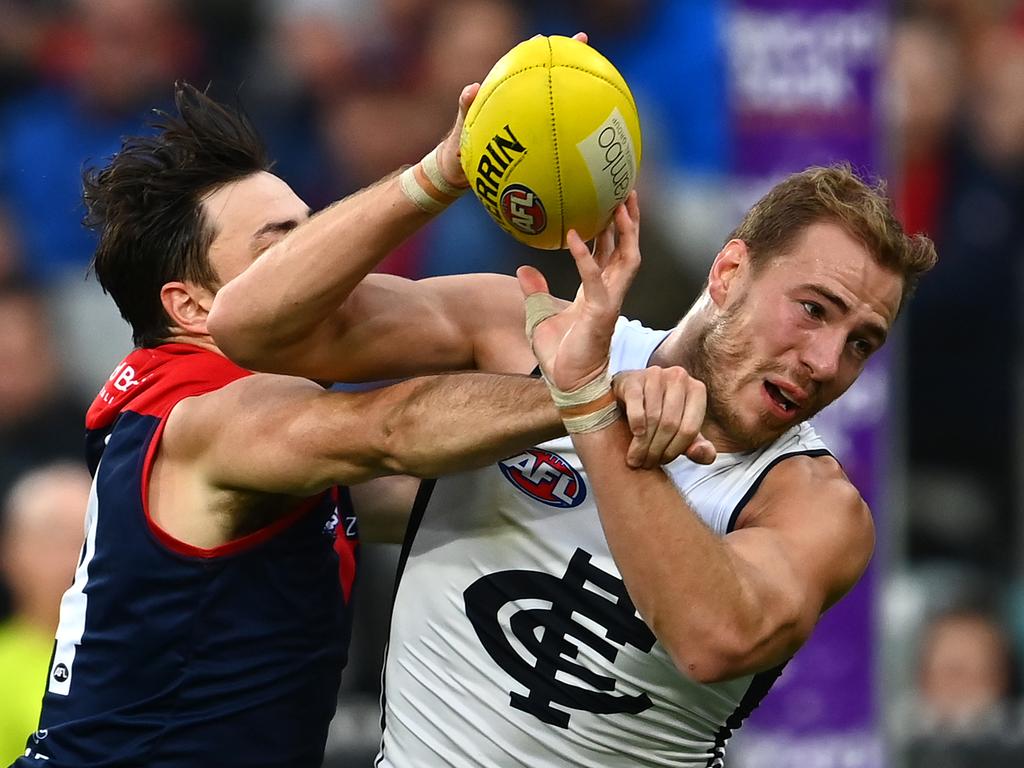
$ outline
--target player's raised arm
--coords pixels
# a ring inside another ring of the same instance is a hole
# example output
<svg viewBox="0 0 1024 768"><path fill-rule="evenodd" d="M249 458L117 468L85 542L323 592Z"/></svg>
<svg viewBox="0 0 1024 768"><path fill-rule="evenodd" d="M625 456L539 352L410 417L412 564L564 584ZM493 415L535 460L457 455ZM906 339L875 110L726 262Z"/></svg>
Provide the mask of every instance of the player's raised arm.
<svg viewBox="0 0 1024 768"><path fill-rule="evenodd" d="M613 555L636 607L682 671L700 682L721 681L775 666L790 656L806 639L822 611L848 590L865 569L874 541L868 508L831 458L798 457L769 473L741 518L741 529L721 540L705 525L661 469L631 469L626 461L632 432L605 395L599 394L611 325L639 257L637 249L638 208L632 198L626 215L621 208L617 214L618 241L613 249L608 234L592 256L577 238L569 242L583 281L582 292L570 310L545 309L544 282L534 270L522 269L519 277L528 301L533 348L551 386L595 494L601 522ZM682 413L680 436L690 458L705 464L715 459L714 447L700 432L705 417L706 393L703 384L679 369L664 402ZM817 522L806 526L808 516Z"/></svg>
<svg viewBox="0 0 1024 768"><path fill-rule="evenodd" d="M523 333L522 295L513 277L495 274L475 274L412 280L390 275L370 274L353 291L341 306L334 309L303 341L278 347L252 336L244 349L236 346L232 352L233 359L251 369L337 381L372 381L456 370L479 370L492 372L529 373L536 365ZM214 317L214 332L219 340L230 336Z"/></svg>
<svg viewBox="0 0 1024 768"><path fill-rule="evenodd" d="M210 329L222 350L242 364L276 368L275 362L310 346L333 346L334 311L345 302L352 290L385 256L464 192L468 186L458 159L458 145L463 119L479 85L468 85L460 96L458 113L450 134L422 161L336 203L293 228L266 231L263 235L276 236L252 265L219 291L210 316Z"/></svg>
<svg viewBox="0 0 1024 768"><path fill-rule="evenodd" d="M209 329L220 348L238 363L251 369L336 380L369 380L469 368L506 372L529 372L534 364L522 333L523 317L521 297L513 278L496 275L472 275L416 281L383 275L367 275L389 252L469 188L458 154L463 122L480 86L472 83L462 91L454 127L437 148L416 165L339 202L305 222L267 248L251 266L219 291L210 313ZM573 39L586 44L587 34L580 32Z"/></svg>

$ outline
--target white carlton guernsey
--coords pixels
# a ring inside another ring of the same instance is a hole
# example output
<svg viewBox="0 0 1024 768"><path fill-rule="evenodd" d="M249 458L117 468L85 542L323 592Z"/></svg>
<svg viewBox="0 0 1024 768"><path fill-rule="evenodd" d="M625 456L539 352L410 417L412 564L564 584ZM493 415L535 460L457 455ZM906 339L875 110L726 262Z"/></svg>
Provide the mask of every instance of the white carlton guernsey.
<svg viewBox="0 0 1024 768"><path fill-rule="evenodd" d="M569 438L549 442L487 468L425 483L418 500L396 597L385 676L383 751L376 764L390 768L604 766L704 767L721 765L725 741L764 695L780 670L718 684L700 685L681 674L636 612L605 541L591 489ZM799 454L822 455L828 451L808 424L797 425L759 452L721 455L708 467L680 458L666 469L705 523L718 535L725 535L769 468L782 459ZM612 371L643 368L665 334L620 319L612 341Z"/></svg>

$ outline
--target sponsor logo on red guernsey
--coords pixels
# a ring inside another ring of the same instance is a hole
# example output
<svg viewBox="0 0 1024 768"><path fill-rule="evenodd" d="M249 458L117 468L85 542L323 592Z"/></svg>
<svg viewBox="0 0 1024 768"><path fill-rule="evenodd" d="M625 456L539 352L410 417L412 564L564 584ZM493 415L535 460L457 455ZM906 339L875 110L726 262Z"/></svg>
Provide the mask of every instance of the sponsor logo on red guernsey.
<svg viewBox="0 0 1024 768"><path fill-rule="evenodd" d="M532 448L523 453L506 459L499 462L499 467L505 478L519 490L531 498L553 507L568 508L577 506L585 500L587 492L582 476L562 457L552 452L538 448Z"/></svg>

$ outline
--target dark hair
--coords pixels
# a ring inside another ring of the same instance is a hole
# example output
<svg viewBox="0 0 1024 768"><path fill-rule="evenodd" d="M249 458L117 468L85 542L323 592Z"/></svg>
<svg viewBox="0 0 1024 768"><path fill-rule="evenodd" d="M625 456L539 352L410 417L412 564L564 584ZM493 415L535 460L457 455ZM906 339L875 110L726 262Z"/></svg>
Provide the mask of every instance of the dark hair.
<svg viewBox="0 0 1024 768"><path fill-rule="evenodd" d="M754 205L728 239L742 239L750 249L754 268L767 257L785 253L808 226L821 221L830 221L842 226L850 235L862 242L879 264L901 275L904 281L901 307L912 293L920 277L935 265L937 256L932 240L922 234L908 236L894 214L883 183L879 180L870 186L856 175L849 164L838 164L827 167L813 167L791 175L776 185Z"/></svg>
<svg viewBox="0 0 1024 768"><path fill-rule="evenodd" d="M177 82L174 91L175 116L159 110L151 124L155 134L123 138L121 149L103 169L87 168L83 175L83 195L86 208L85 225L98 232L99 242L91 265L104 291L112 297L125 320L131 325L136 346L154 346L167 338L171 326L160 299L161 286L174 280L190 281L215 290L219 280L207 257L215 233L203 213L201 197L222 185L271 168L264 146L243 110L222 105L187 83Z"/></svg>

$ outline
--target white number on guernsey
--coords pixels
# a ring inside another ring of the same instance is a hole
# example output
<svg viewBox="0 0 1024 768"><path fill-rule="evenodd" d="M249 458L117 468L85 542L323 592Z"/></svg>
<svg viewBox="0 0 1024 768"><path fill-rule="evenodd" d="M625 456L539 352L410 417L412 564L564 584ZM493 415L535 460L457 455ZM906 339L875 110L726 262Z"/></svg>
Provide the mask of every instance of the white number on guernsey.
<svg viewBox="0 0 1024 768"><path fill-rule="evenodd" d="M61 599L59 623L56 633L56 646L48 681L48 692L66 697L70 691L74 661L77 648L81 643L85 628L88 597L85 590L88 580L88 570L95 552L98 504L95 478L90 493L85 523L85 534L84 551L76 572L74 581ZM96 477L100 476L97 469Z"/></svg>

